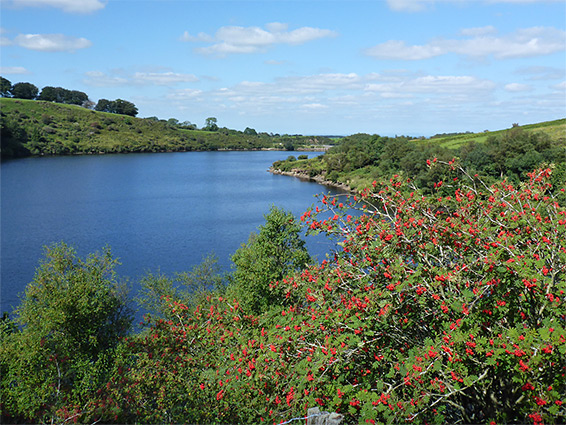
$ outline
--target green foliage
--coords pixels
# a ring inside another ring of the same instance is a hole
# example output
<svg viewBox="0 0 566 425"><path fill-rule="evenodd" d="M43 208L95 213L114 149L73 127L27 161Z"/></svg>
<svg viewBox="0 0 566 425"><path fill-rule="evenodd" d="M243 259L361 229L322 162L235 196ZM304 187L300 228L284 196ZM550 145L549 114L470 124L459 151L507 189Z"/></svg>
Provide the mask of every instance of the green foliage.
<svg viewBox="0 0 566 425"><path fill-rule="evenodd" d="M227 290L227 296L238 300L244 312L258 314L284 302L279 291L273 289L273 284L286 276L304 268L311 260L304 242L301 238L301 227L296 221L293 214L272 206L269 214L265 215L266 223L259 228L259 233L251 235L247 243L242 245L232 257L234 268L231 283Z"/></svg>
<svg viewBox="0 0 566 425"><path fill-rule="evenodd" d="M1 98L0 103L1 110L0 123L2 130L3 157L9 157L30 155L56 155L143 152L166 152L214 150L254 150L272 148L282 148L280 140L284 136L274 136L263 133L252 135L232 130L204 131L195 129L194 125L187 121L174 126L167 122L153 117L141 119L132 117L89 110L78 106L39 101L31 101ZM326 139L303 136L294 136L296 146L316 148L325 143ZM5 144L4 131L9 132L10 142ZM51 117L48 126L43 121L43 116Z"/></svg>
<svg viewBox="0 0 566 425"><path fill-rule="evenodd" d="M59 87L55 87L47 86L42 89L40 94L37 99L40 100L60 103L77 105L81 106L88 101L88 97L86 93L74 90L69 90Z"/></svg>
<svg viewBox="0 0 566 425"><path fill-rule="evenodd" d="M97 277L114 262L108 254L82 263L65 246L55 247L28 290L17 321L23 328L20 332L6 316L0 323L3 414L11 420L43 422L71 420L110 423L277 423L304 416L309 406L342 413L346 423L563 423L566 418L566 308L566 209L558 204L555 194L566 191L563 178L556 188L550 183L564 175L564 169L538 168L517 186L506 180L490 184L469 174L457 161L432 160L425 169L447 178L436 182L430 195L399 175L377 183L352 196L322 196L320 208L306 210L300 220L313 234L322 232L337 239L340 248L320 264L311 264L299 236L300 227L291 214L273 207L260 231L234 254L235 273L225 293L208 289L221 281L212 258L205 259L202 265L173 279L149 275L144 282L143 303L158 313L147 317L144 331L105 345L83 335L96 335L102 324L85 320L88 314L70 315L65 312L86 309L83 294L96 285ZM66 282L90 282L76 292Z"/></svg>
<svg viewBox="0 0 566 425"><path fill-rule="evenodd" d="M482 144L490 137L499 137L510 130L506 130L490 131L486 130L480 133L474 133L468 132L451 134L437 135L430 138L437 144L445 148L457 149L471 142ZM513 124L512 129L518 127L527 132L542 132L549 135L554 140L560 140L564 141L566 132L566 118L556 120L519 126Z"/></svg>
<svg viewBox="0 0 566 425"><path fill-rule="evenodd" d="M311 406L344 414L346 423L563 423L566 416L566 339L564 299L566 288L566 210L556 203L549 188L552 171L544 168L529 175L529 180L516 187L504 181L488 186L452 162L441 166L437 160L430 167L448 168L453 186L437 184L436 193L429 197L402 178L392 178L349 199L323 196L321 213L330 218L321 219L310 209L301 218L313 232L325 232L341 241L342 248L320 265L312 265L274 284L286 301L250 316L236 299L211 295L192 308L171 298L168 319L150 320L147 332L128 341L104 397L114 400L117 422L276 423L303 416Z"/></svg>
<svg viewBox="0 0 566 425"><path fill-rule="evenodd" d="M4 113L0 111L0 153L3 158L25 157L30 155L30 151L24 146L28 139L26 132L21 128L15 120L7 117Z"/></svg>
<svg viewBox="0 0 566 425"><path fill-rule="evenodd" d="M141 281L141 290L136 301L146 311L160 318L167 318L170 310L168 307L172 299L189 306L195 306L211 293L221 294L225 288L225 279L220 270L216 256L208 254L199 265L193 267L191 271L176 274L173 279L161 274L148 273Z"/></svg>
<svg viewBox="0 0 566 425"><path fill-rule="evenodd" d="M564 419L565 370L564 305L566 258L566 211L558 206L549 189L550 170L541 170L530 175L530 180L517 188L506 182L488 186L475 179L469 179L452 164L450 171L456 183L446 191L451 196L441 196L444 185L437 185L436 194L428 197L398 177L361 194L361 199L367 206L357 218L341 214L337 201L324 200L329 209L337 213L332 220L318 221L305 216L311 228L333 234L342 239L344 250L331 268L309 270L308 286L303 292L308 302L306 309L312 316L312 336L289 333L285 337L306 350L317 341L325 341L320 349L326 356L313 355L309 365L316 388L310 402L318 402L328 409L338 408L363 421L396 422L400 420L434 423L538 422L539 417L553 423ZM322 322L323 332L313 332ZM314 372L324 370L323 376Z"/></svg>
<svg viewBox="0 0 566 425"><path fill-rule="evenodd" d="M138 111L134 104L130 102L121 99L117 99L113 101L110 101L106 99L100 99L96 105L95 108L96 111L123 115L128 115L134 117L137 115Z"/></svg>
<svg viewBox="0 0 566 425"><path fill-rule="evenodd" d="M206 119L204 128L203 129L203 130L208 131L218 131L217 118L213 117L210 117Z"/></svg>
<svg viewBox="0 0 566 425"><path fill-rule="evenodd" d="M0 76L0 96L3 97L9 97L11 96L11 92L12 84L9 80L5 78Z"/></svg>
<svg viewBox="0 0 566 425"><path fill-rule="evenodd" d="M12 97L20 99L34 99L37 97L39 90L36 86L30 83L25 82L21 82L13 85L10 91Z"/></svg>
<svg viewBox="0 0 566 425"><path fill-rule="evenodd" d="M461 143L457 150L446 147L435 138L429 141L424 142L402 136L393 138L364 134L358 134L346 137L322 156L300 163L289 160L275 162L272 169L284 172L294 171L321 180L348 186L353 190L360 190L370 185L373 180L400 173L416 181L417 185L429 192L433 191L435 182L445 179L440 170L427 168L426 161L432 158L447 161L454 157L460 157L469 174L479 174L490 181L500 178L507 177L516 182L526 178L527 173L544 163L560 165L566 162L566 140L563 133L552 136L539 130L549 128L556 124L564 126L563 119L545 125L516 127L504 132L493 133L489 136L484 135L484 142L480 143L471 139L467 144Z"/></svg>
<svg viewBox="0 0 566 425"><path fill-rule="evenodd" d="M34 279L28 286L20 308L16 312L16 322L21 330L14 332L2 332L1 349L1 368L2 414L5 419L43 421L64 421L78 412L77 419L91 420L89 405L97 391L109 378L114 352L121 338L128 332L131 321L125 290L116 280L114 269L116 262L108 250L90 256L85 260L77 258L74 250L64 244L58 244L46 249L45 258Z"/></svg>

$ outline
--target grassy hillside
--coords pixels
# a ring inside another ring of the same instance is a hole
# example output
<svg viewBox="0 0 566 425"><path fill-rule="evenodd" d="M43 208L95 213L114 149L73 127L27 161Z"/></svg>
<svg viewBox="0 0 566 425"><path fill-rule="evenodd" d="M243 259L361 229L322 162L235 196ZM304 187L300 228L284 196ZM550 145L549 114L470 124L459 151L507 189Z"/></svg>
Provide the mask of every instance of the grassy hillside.
<svg viewBox="0 0 566 425"><path fill-rule="evenodd" d="M510 129L491 132L441 135L428 139L414 139L406 137L398 137L392 138L366 134L357 134L346 137L337 145L321 156L312 159L279 161L273 164L273 171L306 177L322 182L356 190L371 186L372 182L391 175L400 173L416 181L418 186L434 191L436 182L443 179L435 168L427 167L427 160L434 158L443 161L449 161L457 157L470 174L479 174L489 180L506 177L511 180L518 181L524 179L528 173L542 164L554 164L556 170L552 181L563 187L566 180L566 119L558 120L523 126L515 126Z"/></svg>
<svg viewBox="0 0 566 425"><path fill-rule="evenodd" d="M39 101L0 98L2 134L2 157L37 155L93 154L102 153L181 151L229 149L257 149L274 148L281 149L316 148L331 142L325 138L301 136L275 136L264 133L253 135L223 128L215 132L185 129L162 120L133 117L89 110L78 106Z"/></svg>
<svg viewBox="0 0 566 425"><path fill-rule="evenodd" d="M491 136L498 137L509 130L505 129L504 130L492 131L487 131L479 133L465 133L446 135L440 135L424 140L429 141L433 141L443 147L453 149L458 148L472 141L478 143L484 143ZM566 118L539 123L519 126L522 130L529 132L544 132L554 140L558 141L562 140L562 141L566 140Z"/></svg>

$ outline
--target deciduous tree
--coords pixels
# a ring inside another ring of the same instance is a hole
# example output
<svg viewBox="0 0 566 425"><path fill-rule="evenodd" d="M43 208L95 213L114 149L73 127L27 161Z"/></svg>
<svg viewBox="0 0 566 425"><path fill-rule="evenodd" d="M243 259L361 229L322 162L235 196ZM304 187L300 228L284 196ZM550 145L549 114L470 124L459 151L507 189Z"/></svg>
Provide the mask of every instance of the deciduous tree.
<svg viewBox="0 0 566 425"><path fill-rule="evenodd" d="M266 223L259 228L259 233L251 235L247 243L237 250L232 259L234 266L231 284L228 289L228 296L237 298L243 310L247 312L259 313L268 310L270 306L280 304L285 300L281 298L281 293L272 288L272 284L288 275L303 269L311 260L304 241L301 237L302 230L292 214L276 207L272 207L269 214L265 215Z"/></svg>
<svg viewBox="0 0 566 425"><path fill-rule="evenodd" d="M1 354L3 374L1 379L2 413L5 418L38 421L65 421L73 417L77 420L91 420L89 404L96 392L109 378L115 350L121 338L128 332L132 317L127 307L125 291L116 279L114 272L116 262L108 250L90 256L85 260L77 258L74 250L63 243L46 248L45 258L32 283L28 285L22 304L16 313L16 322L21 330L2 337Z"/></svg>
<svg viewBox="0 0 566 425"><path fill-rule="evenodd" d="M9 97L11 96L11 92L12 84L9 80L5 78L0 76L0 96L3 97Z"/></svg>
<svg viewBox="0 0 566 425"><path fill-rule="evenodd" d="M32 100L36 98L39 92L38 88L34 85L30 83L25 82L21 82L13 85L11 91L12 97L22 99L27 99Z"/></svg>

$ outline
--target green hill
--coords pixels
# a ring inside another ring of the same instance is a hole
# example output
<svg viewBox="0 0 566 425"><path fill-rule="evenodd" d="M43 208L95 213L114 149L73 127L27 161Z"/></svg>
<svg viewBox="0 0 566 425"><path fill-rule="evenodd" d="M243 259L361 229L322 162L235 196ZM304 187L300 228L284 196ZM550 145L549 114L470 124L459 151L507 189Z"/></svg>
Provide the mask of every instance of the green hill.
<svg viewBox="0 0 566 425"><path fill-rule="evenodd" d="M316 149L330 143L329 139L322 137L279 135L274 136L266 133L253 134L222 128L217 131L207 131L187 129L175 124L153 118L136 118L129 116L94 111L77 106L42 101L1 98L0 103L0 120L2 135L2 158L36 155L97 154L102 153L214 150L284 149Z"/></svg>
<svg viewBox="0 0 566 425"><path fill-rule="evenodd" d="M478 143L483 143L491 136L499 136L508 131L508 129L493 131L486 131L478 133L441 134L425 140L429 141L431 140L443 147L448 148L458 148L472 141ZM556 120L519 126L522 130L529 132L544 132L554 140L558 141L562 140L562 141L566 140L566 118Z"/></svg>
<svg viewBox="0 0 566 425"><path fill-rule="evenodd" d="M435 183L443 179L435 168L427 166L427 160L436 159L447 162L456 157L471 175L478 174L489 180L506 177L517 182L526 178L528 173L542 164L554 164L556 170L553 178L557 185L566 181L566 119L521 126L514 126L510 129L491 132L440 135L427 139L416 139L403 136L394 138L365 134L356 134L343 138L339 144L330 149L323 155L312 159L277 161L272 168L273 172L293 175L312 179L327 184L358 190L371 186L372 182L394 174L402 174L415 181L419 187L435 190Z"/></svg>

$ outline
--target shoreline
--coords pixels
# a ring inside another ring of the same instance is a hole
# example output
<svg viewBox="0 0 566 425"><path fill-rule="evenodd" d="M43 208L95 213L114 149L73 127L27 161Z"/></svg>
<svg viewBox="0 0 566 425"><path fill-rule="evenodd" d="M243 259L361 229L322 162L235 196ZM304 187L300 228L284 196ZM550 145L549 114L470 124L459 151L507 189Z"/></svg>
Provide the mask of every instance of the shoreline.
<svg viewBox="0 0 566 425"><path fill-rule="evenodd" d="M340 189L346 192L351 193L357 193L351 187L347 185L342 183L338 183L325 179L321 176L311 177L306 173L298 169L294 169L291 171L283 171L276 169L272 166L267 171L271 173L277 175L283 175L293 177L312 182L315 182L322 185Z"/></svg>

